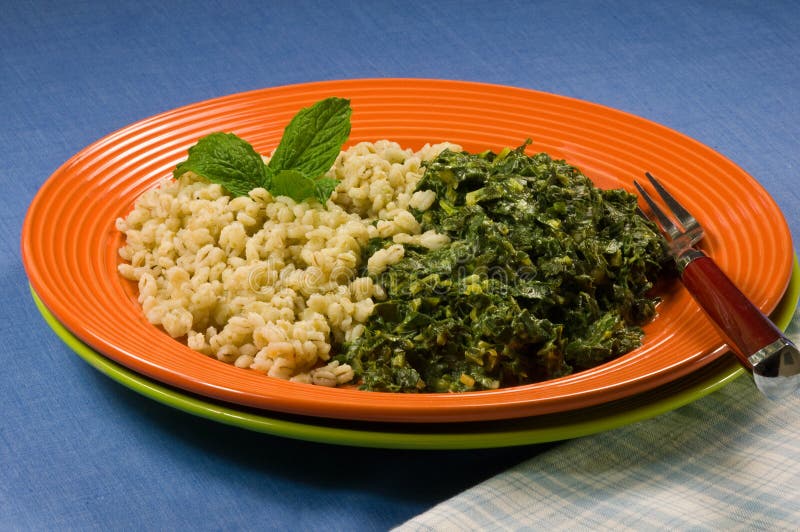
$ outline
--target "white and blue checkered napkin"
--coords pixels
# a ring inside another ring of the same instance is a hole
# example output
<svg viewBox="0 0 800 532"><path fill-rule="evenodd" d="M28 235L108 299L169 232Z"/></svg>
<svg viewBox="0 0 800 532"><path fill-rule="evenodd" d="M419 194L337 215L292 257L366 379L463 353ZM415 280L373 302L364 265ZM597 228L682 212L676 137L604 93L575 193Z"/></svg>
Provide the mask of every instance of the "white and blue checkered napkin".
<svg viewBox="0 0 800 532"><path fill-rule="evenodd" d="M782 402L770 402L758 392L749 376L743 376L715 393L675 411L636 424L559 445L440 504L397 528L403 531L480 530L800 530L800 392ZM794 342L800 341L800 311L796 311L787 333Z"/></svg>

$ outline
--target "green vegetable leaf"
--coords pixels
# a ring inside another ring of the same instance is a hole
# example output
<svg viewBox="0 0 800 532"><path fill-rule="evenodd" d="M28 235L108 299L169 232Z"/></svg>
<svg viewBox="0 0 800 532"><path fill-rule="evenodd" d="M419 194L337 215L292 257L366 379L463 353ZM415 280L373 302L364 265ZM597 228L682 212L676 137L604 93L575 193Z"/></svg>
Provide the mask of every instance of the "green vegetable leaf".
<svg viewBox="0 0 800 532"><path fill-rule="evenodd" d="M302 109L291 121L285 129L280 143L269 162L268 167L277 174L281 170L297 170L310 179L317 179L331 168L350 132L351 127L350 122L351 110L348 99L331 97L318 102L311 107Z"/></svg>
<svg viewBox="0 0 800 532"><path fill-rule="evenodd" d="M579 169L544 153L525 155L528 142L515 149L474 154L446 150L423 165L425 172L416 189L436 191L439 200L426 211L414 213L423 231L433 230L450 238L449 245L434 249L405 244L404 257L376 277L387 297L377 304L360 337L345 343L335 359L351 366L364 389L398 392L456 392L525 384L558 377L598 365L640 346L644 324L654 317L656 301L649 292L668 256L655 226L637 214L637 198L622 190L599 190ZM392 238L374 238L362 249L362 266L378 250L394 244ZM370 275L364 265L360 275Z"/></svg>
<svg viewBox="0 0 800 532"><path fill-rule="evenodd" d="M250 144L234 134L218 132L203 137L188 150L188 159L178 164L173 173L176 178L188 171L190 171L224 187L232 194L238 196L247 195L250 190L263 186L266 176L266 166L259 155Z"/></svg>
<svg viewBox="0 0 800 532"><path fill-rule="evenodd" d="M307 177L302 173L296 170L281 170L272 177L272 182L269 189L273 196L287 196L298 202L316 196L315 182Z"/></svg>
<svg viewBox="0 0 800 532"><path fill-rule="evenodd" d="M275 196L287 196L298 202L313 198L317 199L323 206L340 181L335 179L323 178L316 180L310 179L301 172L294 170L282 170L273 176L269 190Z"/></svg>
<svg viewBox="0 0 800 532"><path fill-rule="evenodd" d="M333 191L338 185L340 181L336 179L326 178L321 178L314 182L316 198L324 205L327 200Z"/></svg>
<svg viewBox="0 0 800 532"><path fill-rule="evenodd" d="M247 195L253 188L264 187L276 196L288 196L298 202L315 197L324 205L338 184L339 180L322 177L332 166L349 135L351 110L348 99L330 97L301 110L286 127L280 143L267 166L261 157L248 142L231 133L213 133L202 138L190 148L188 159L178 164L173 173L176 178L189 170L224 187L235 196Z"/></svg>

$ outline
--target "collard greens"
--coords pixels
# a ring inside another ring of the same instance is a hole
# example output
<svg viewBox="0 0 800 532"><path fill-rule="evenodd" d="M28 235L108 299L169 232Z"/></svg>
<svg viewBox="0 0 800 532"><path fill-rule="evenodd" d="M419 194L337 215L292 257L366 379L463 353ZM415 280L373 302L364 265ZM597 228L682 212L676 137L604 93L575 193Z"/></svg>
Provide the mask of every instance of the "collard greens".
<svg viewBox="0 0 800 532"><path fill-rule="evenodd" d="M517 149L473 154L446 150L428 164L416 189L436 191L438 201L427 211L414 213L424 230L433 229L450 237L451 244L435 250L406 245L404 258L377 277L388 295L376 307L363 336L344 346L338 360L351 364L364 389L406 392L435 392L489 389L551 379L594 366L639 347L643 335L640 326L654 317L655 300L647 294L666 257L663 242L652 224L637 214L637 198L623 190L599 190L577 168L542 153L531 156L524 154L527 142ZM364 259L392 241L375 239L364 253Z"/></svg>

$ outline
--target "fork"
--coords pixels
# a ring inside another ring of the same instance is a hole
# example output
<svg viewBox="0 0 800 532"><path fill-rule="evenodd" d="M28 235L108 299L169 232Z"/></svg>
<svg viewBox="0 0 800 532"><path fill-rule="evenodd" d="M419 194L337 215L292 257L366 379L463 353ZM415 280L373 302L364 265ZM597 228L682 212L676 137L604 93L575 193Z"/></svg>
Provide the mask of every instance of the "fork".
<svg viewBox="0 0 800 532"><path fill-rule="evenodd" d="M739 360L752 374L757 387L767 398L775 400L793 393L800 385L800 353L795 345L742 293L709 256L694 245L705 236L700 223L647 171L645 175L671 214L662 209L648 192L635 180L634 185L647 204L665 239L676 264L683 284L702 309L706 312L723 335Z"/></svg>

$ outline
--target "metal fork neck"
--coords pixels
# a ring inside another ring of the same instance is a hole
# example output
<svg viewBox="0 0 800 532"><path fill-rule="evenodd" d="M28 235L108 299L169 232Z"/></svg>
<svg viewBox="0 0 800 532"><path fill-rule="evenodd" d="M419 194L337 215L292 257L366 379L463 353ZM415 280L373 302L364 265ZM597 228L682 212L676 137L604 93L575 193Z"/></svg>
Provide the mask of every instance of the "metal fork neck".
<svg viewBox="0 0 800 532"><path fill-rule="evenodd" d="M678 254L675 259L679 273L682 273L687 266L695 260L707 256L702 251L694 248L689 248Z"/></svg>

